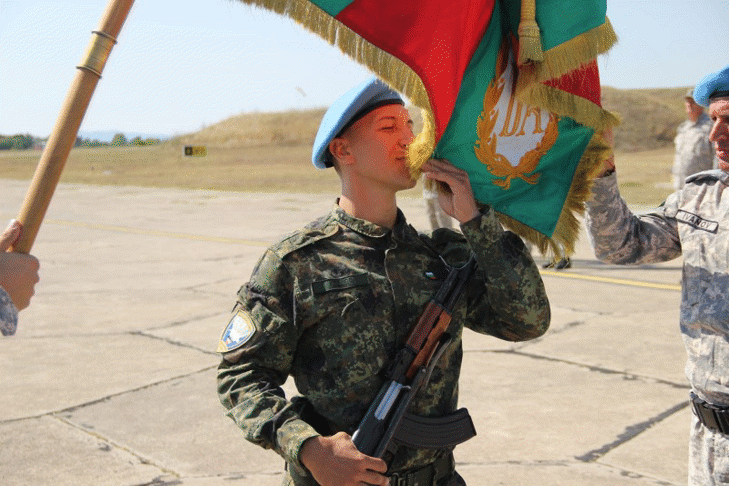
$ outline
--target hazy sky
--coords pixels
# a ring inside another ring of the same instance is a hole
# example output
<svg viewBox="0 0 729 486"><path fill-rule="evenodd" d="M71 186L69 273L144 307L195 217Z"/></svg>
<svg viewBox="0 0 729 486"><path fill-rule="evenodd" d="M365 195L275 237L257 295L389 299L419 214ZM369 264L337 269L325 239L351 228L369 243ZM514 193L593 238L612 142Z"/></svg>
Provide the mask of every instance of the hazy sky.
<svg viewBox="0 0 729 486"><path fill-rule="evenodd" d="M241 112L295 109L328 106L336 97L369 75L367 71L300 26L277 15L243 5L233 0L137 0L111 55L81 128L86 131L109 130L163 134L187 133ZM38 136L48 136L91 36L105 8L107 0L0 0L0 134L28 133ZM600 59L602 84L622 88L676 87L693 85L698 79L729 64L729 0L608 0L608 15L618 35L620 43Z"/></svg>

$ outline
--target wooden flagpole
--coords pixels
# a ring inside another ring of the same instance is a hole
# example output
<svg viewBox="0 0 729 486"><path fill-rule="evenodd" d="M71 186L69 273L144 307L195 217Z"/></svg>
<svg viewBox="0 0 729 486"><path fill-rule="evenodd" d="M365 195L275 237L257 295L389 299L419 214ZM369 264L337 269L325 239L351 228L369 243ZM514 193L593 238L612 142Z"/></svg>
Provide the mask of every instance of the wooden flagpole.
<svg viewBox="0 0 729 486"><path fill-rule="evenodd" d="M85 55L70 87L58 118L39 162L17 219L22 225L21 235L14 245L12 251L29 254L70 152L75 142L80 126L110 53L133 4L134 0L110 0L100 22L98 29L94 31Z"/></svg>

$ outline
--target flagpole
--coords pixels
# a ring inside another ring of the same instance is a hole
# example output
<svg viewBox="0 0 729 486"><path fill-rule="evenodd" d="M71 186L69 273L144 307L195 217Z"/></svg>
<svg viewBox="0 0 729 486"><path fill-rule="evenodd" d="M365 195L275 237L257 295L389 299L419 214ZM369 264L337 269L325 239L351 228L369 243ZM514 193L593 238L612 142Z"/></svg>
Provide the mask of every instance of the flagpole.
<svg viewBox="0 0 729 486"><path fill-rule="evenodd" d="M13 246L12 251L29 254L70 152L75 142L80 126L110 53L135 0L110 0L102 17L97 30L93 31L86 53L77 69L76 75L69 89L56 123L44 149L17 219L22 225L21 235Z"/></svg>

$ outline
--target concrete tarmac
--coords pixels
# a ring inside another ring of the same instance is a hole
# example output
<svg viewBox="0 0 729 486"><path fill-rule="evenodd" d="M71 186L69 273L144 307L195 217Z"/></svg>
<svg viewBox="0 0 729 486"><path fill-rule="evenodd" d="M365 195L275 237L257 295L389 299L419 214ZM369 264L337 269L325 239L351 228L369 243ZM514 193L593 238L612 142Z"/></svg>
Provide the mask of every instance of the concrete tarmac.
<svg viewBox="0 0 729 486"><path fill-rule="evenodd" d="M283 462L278 455L247 443L219 403L215 387L217 341L228 319L237 291L266 247L284 234L329 211L333 196L286 195L60 184L32 251L41 261L41 279L30 307L21 313L17 335L0 339L0 484L7 486L42 485L183 485L187 486L238 485L272 486L280 484ZM470 486L490 485L633 486L686 484L690 413L684 368L685 354L678 326L681 261L627 268L597 263L583 233L570 270L542 270L552 308L552 326L544 337L517 345L466 331L460 405L470 409L479 435L456 450L457 467ZM28 181L0 180L0 222L15 216L27 189ZM402 198L399 204L415 228L428 230L423 200Z"/></svg>

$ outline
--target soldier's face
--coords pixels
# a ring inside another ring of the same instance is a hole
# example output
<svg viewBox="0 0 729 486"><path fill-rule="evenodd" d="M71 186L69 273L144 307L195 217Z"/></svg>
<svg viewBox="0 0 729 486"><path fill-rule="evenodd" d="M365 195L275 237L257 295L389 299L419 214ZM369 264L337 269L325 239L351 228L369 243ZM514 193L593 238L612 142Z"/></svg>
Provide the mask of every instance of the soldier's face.
<svg viewBox="0 0 729 486"><path fill-rule="evenodd" d="M407 109L398 104L391 104L376 109L353 124L343 136L348 142L350 152L356 164L356 169L359 175L375 183L389 186L397 190L413 187L416 181L411 178L408 166L408 146L414 140L413 123Z"/></svg>
<svg viewBox="0 0 729 486"><path fill-rule="evenodd" d="M709 109L709 114L713 122L712 129L709 136L710 140L714 145L717 158L719 162L719 168L725 171L729 171L729 97L723 97L712 100Z"/></svg>

